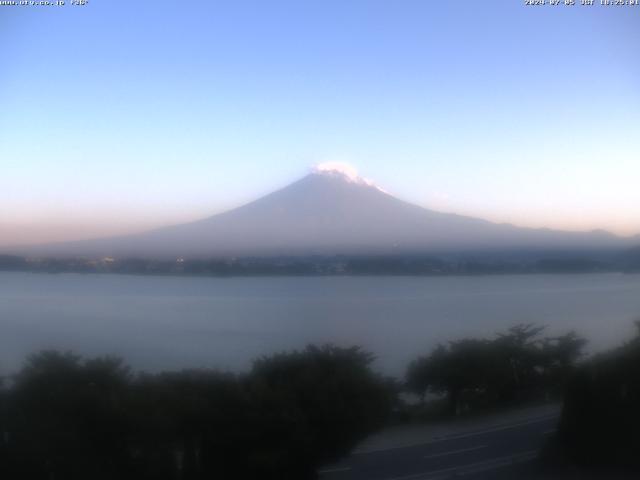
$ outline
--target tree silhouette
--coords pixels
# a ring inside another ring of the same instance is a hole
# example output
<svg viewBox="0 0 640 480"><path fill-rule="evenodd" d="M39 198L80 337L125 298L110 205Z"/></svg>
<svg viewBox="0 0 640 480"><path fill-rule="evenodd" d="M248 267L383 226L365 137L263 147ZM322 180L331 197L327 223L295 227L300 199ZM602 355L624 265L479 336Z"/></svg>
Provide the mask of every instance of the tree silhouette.
<svg viewBox="0 0 640 480"><path fill-rule="evenodd" d="M596 356L574 373L566 393L557 437L561 453L569 460L583 466L620 469L634 471L632 478L636 478L640 470L640 411L638 407L640 403L640 324L637 322L638 332L634 338L622 346L611 351Z"/></svg>
<svg viewBox="0 0 640 480"><path fill-rule="evenodd" d="M551 391L561 391L584 347L585 341L573 332L559 337L541 337L544 328L530 324L521 324L513 327L491 340L477 339L464 339L451 342L447 345L438 345L429 355L418 358L411 362L405 376L407 389L423 398L428 392L447 396L450 414L457 415L464 408L483 405L487 406L508 404L533 398L537 395L548 396Z"/></svg>
<svg viewBox="0 0 640 480"><path fill-rule="evenodd" d="M322 462L336 459L349 452L356 442L382 424L388 412L392 395L385 381L370 370L372 356L356 348L310 347L302 351L285 353L259 359L248 374L235 375L209 370L189 370L134 376L121 360L110 357L85 359L68 352L46 351L30 356L13 380L13 386L0 394L0 425L10 440L7 445L0 437L0 474L2 478L39 479L83 479L190 480L216 478L311 479Z"/></svg>

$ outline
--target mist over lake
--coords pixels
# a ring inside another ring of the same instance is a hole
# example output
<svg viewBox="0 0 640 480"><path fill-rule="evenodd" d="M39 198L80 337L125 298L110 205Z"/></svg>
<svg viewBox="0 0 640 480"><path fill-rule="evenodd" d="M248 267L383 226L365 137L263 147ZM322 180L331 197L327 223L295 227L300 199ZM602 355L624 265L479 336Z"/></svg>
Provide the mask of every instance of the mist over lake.
<svg viewBox="0 0 640 480"><path fill-rule="evenodd" d="M516 323L531 322L547 325L550 334L574 329L590 340L589 351L596 351L619 344L634 332L633 320L640 317L640 275L608 274L570 275L532 275L424 277L281 277L221 278L60 274L0 273L0 374L16 371L27 354L44 348L69 349L85 355L111 354L121 356L135 368L151 370L210 367L237 371L247 369L255 357L286 349L303 348L306 344L332 342L342 345L358 344L378 355L375 367L386 374L401 375L410 359L427 352L437 343L467 336L488 337Z"/></svg>

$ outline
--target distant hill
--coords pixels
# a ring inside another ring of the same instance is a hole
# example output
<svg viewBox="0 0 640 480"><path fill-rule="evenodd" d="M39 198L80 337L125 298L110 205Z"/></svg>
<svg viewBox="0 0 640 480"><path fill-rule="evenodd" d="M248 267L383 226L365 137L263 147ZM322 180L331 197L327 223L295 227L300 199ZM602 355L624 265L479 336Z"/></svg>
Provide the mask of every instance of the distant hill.
<svg viewBox="0 0 640 480"><path fill-rule="evenodd" d="M622 238L604 231L582 232L569 232L544 229L521 228L508 224L497 224L481 219L429 210L403 201L383 191L371 182L339 169L320 169L281 189L238 208L195 222L172 226L134 235L6 249L6 253L48 256L131 257L158 258L201 258L221 256L330 255L343 254L390 254L450 252L555 251L579 252L617 249L632 246L637 239Z"/></svg>

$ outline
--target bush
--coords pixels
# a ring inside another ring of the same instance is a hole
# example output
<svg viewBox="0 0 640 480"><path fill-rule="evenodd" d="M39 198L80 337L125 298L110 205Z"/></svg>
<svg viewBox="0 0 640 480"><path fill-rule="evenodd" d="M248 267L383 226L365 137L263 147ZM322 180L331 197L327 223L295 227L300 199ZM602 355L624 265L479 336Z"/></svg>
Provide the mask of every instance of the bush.
<svg viewBox="0 0 640 480"><path fill-rule="evenodd" d="M2 394L3 422L0 431L7 432L9 441L0 450L0 474L3 478L38 479L194 479L214 478L311 479L321 463L339 458L349 452L357 442L383 424L390 408L392 395L385 382L370 370L371 355L356 348L310 347L303 351L279 354L257 360L251 372L241 376L206 370L187 370L180 372L133 376L121 360L111 358L83 359L71 353L47 351L29 357L21 371L15 376L13 386Z"/></svg>
<svg viewBox="0 0 640 480"><path fill-rule="evenodd" d="M586 342L573 332L559 337L541 337L544 328L528 324L516 326L492 339L464 339L437 346L428 356L419 357L410 364L405 377L407 389L423 398L429 393L446 396L449 402L449 413L456 416L463 409L511 404L537 398L547 398L562 391Z"/></svg>
<svg viewBox="0 0 640 480"><path fill-rule="evenodd" d="M557 437L558 442L565 458L580 465L592 467L612 467L640 471L640 411L638 407L640 403L640 334L621 347L608 353L597 356L587 363L574 375L567 391Z"/></svg>

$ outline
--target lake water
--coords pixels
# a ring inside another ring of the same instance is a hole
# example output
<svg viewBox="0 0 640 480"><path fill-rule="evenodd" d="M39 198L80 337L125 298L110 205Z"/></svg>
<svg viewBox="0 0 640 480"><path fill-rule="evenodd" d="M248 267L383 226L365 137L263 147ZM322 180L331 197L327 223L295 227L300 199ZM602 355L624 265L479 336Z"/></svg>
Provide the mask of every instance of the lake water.
<svg viewBox="0 0 640 480"><path fill-rule="evenodd" d="M437 343L466 336L489 336L519 322L534 322L548 326L550 333L563 333L573 328L589 339L592 352L616 345L634 333L633 320L640 317L640 275L606 274L582 275L521 275L466 277L299 277L229 278L157 277L107 275L0 273L0 374L15 371L27 354L45 348L70 349L85 355L113 354L124 357L133 367L152 370L188 367L214 367L237 371L249 368L254 357L286 349L301 348L310 343L359 344L377 355L375 367L386 374L401 375L410 359L427 351Z"/></svg>

